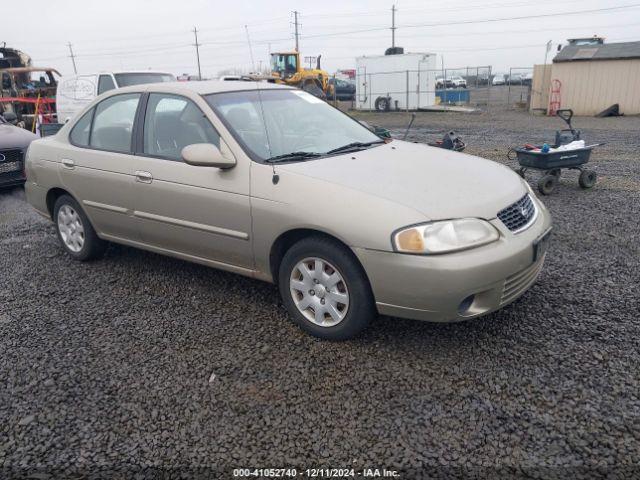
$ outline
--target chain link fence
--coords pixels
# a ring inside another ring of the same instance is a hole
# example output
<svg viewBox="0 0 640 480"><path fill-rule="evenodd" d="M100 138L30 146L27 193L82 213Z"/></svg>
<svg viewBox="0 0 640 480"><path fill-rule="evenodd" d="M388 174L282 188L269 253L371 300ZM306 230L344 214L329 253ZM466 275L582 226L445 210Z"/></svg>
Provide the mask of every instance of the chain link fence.
<svg viewBox="0 0 640 480"><path fill-rule="evenodd" d="M491 66L467 66L456 68L426 68L370 73L363 69L358 69L353 80L346 80L355 84L355 91L349 99L351 103L350 107L358 110L383 111L431 110L454 106L466 106L487 109L494 107L527 108L531 99L533 67L511 67L505 70L496 70ZM345 95L337 88L330 100L335 104L345 100ZM334 78L333 83L339 86L340 82Z"/></svg>

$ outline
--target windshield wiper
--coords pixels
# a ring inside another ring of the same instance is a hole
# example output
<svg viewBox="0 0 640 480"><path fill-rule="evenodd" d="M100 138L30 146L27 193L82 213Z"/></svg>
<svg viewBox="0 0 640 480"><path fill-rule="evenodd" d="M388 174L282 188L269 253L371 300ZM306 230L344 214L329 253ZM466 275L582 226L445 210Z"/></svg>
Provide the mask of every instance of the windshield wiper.
<svg viewBox="0 0 640 480"><path fill-rule="evenodd" d="M335 148L325 153L330 154L349 151L351 150L362 149L369 147L375 144L380 144L386 142L383 140L378 140L370 142L353 142L343 146Z"/></svg>
<svg viewBox="0 0 640 480"><path fill-rule="evenodd" d="M301 160L318 157L322 155L322 154L315 152L311 152L302 151L298 152L292 152L272 157L265 159L265 162L270 163L275 163L289 161Z"/></svg>

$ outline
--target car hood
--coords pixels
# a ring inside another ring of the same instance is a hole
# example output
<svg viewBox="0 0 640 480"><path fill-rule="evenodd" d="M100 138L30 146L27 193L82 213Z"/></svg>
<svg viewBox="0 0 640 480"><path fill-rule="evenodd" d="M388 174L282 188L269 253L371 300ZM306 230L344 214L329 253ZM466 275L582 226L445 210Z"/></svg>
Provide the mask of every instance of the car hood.
<svg viewBox="0 0 640 480"><path fill-rule="evenodd" d="M24 149L29 145L31 141L37 139L38 136L26 130L10 124L2 123L0 126L0 149Z"/></svg>
<svg viewBox="0 0 640 480"><path fill-rule="evenodd" d="M277 168L331 183L380 197L420 212L432 220L468 217L491 219L496 217L497 212L522 197L527 191L520 177L508 167L492 161L435 147L396 140L390 143L358 152L303 162L280 165Z"/></svg>

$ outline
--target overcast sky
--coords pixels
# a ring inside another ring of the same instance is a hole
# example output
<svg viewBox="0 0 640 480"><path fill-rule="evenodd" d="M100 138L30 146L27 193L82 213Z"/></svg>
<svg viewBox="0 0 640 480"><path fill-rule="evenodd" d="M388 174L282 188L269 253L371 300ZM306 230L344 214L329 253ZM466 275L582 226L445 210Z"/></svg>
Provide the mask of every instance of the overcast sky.
<svg viewBox="0 0 640 480"><path fill-rule="evenodd" d="M247 30L250 37L255 68L268 63L268 52L294 48L292 10L298 10L301 26L300 49L303 56L322 55L323 67L331 72L339 68L354 68L356 56L382 54L391 44L391 0L325 0L321 2L285 0L254 1L240 0L113 0L97 2L88 0L29 0L29 11L38 15L33 21L8 21L11 10L17 17L24 13L14 1L6 5L0 40L31 55L36 65L52 66L65 75L74 72L66 43L72 42L79 74L104 70L149 69L168 71L176 74L197 72L193 28L198 27L203 76L214 77L222 70L237 68L248 71L252 69L251 53L247 39ZM446 68L491 65L494 71L506 72L509 67L527 67L544 61L546 43L551 39L555 47L568 38L599 34L611 42L640 40L640 0L459 0L452 2L397 0L396 44L412 52L430 52L438 54L438 67L443 60ZM632 8L614 8L635 4Z"/></svg>

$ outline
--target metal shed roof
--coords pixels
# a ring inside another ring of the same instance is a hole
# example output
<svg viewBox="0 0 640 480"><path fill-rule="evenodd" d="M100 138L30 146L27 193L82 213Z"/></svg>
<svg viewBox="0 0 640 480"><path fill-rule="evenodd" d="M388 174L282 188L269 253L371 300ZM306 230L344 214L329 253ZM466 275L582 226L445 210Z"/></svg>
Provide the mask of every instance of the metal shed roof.
<svg viewBox="0 0 640 480"><path fill-rule="evenodd" d="M635 42L613 43L598 45L585 45L579 46L573 45L569 45L563 48L553 59L553 63L561 62L578 61L601 60L636 59L640 59L640 41Z"/></svg>

